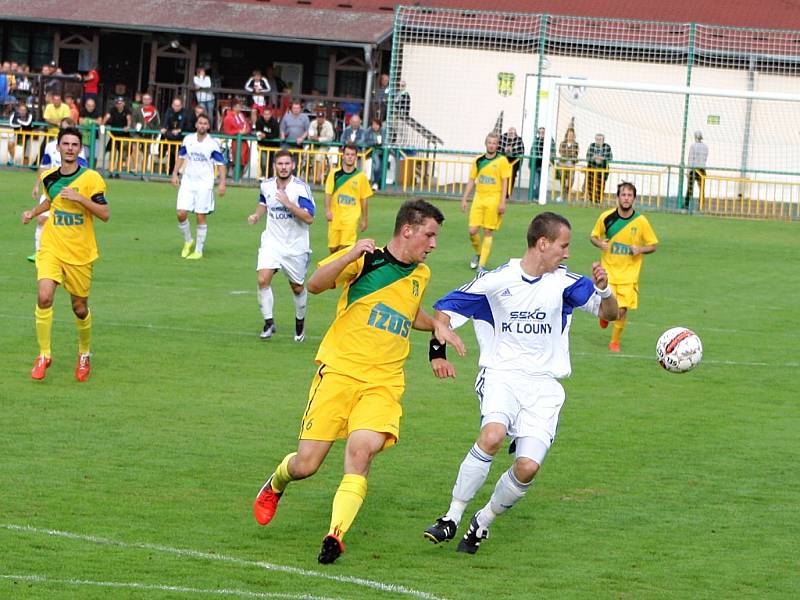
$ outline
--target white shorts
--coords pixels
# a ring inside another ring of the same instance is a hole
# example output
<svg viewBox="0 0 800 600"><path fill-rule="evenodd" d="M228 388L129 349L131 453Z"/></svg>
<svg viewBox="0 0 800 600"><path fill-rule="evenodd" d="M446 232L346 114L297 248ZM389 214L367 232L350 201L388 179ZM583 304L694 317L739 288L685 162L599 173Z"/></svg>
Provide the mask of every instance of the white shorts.
<svg viewBox="0 0 800 600"><path fill-rule="evenodd" d="M290 281L297 284L304 284L305 278L310 260L311 252L299 255L284 255L279 253L272 247L263 245L259 248L257 260L257 271L268 269L283 269Z"/></svg>
<svg viewBox="0 0 800 600"><path fill-rule="evenodd" d="M181 184L177 197L177 203L176 210L191 212L198 214L209 214L214 212L215 206L215 201L213 192L213 188L201 188Z"/></svg>
<svg viewBox="0 0 800 600"><path fill-rule="evenodd" d="M38 204L39 203L40 204L44 203L47 199L47 196L43 193L40 197ZM49 218L50 214L49 210L42 213L40 213L39 217L48 218Z"/></svg>
<svg viewBox="0 0 800 600"><path fill-rule="evenodd" d="M549 376L509 378L509 372L480 370L476 382L476 389L480 403L481 419L481 426L490 423L502 423L507 429L508 435L515 439L517 457L524 456L541 464L556 436L559 414L565 400L565 391L557 380Z"/></svg>

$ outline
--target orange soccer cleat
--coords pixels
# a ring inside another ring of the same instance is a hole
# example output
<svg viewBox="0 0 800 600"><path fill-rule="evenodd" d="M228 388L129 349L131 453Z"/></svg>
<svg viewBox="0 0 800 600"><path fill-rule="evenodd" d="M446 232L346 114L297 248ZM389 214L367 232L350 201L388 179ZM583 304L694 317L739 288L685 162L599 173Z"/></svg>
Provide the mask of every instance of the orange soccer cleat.
<svg viewBox="0 0 800 600"><path fill-rule="evenodd" d="M88 380L91 370L90 357L90 353L79 354L78 361L76 367L75 376L78 382L84 382Z"/></svg>
<svg viewBox="0 0 800 600"><path fill-rule="evenodd" d="M619 353L620 351L620 344L617 342L611 342L608 347L609 351L615 353Z"/></svg>
<svg viewBox="0 0 800 600"><path fill-rule="evenodd" d="M280 499L282 494L274 491L271 486L272 477L270 477L259 492L253 506L253 510L256 521L261 525L268 525L273 518L277 509L277 505Z"/></svg>
<svg viewBox="0 0 800 600"><path fill-rule="evenodd" d="M45 378L47 369L51 364L51 358L47 356L43 355L39 355L36 359L33 367L31 373L31 377L35 380L42 380Z"/></svg>

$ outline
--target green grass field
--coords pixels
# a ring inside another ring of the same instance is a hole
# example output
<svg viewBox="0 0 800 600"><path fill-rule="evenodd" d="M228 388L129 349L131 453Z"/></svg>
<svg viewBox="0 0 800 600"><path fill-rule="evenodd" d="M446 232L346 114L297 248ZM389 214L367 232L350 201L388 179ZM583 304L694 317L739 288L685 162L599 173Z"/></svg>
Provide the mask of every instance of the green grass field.
<svg viewBox="0 0 800 600"><path fill-rule="evenodd" d="M31 206L32 173L2 173L0 352L0 598L163 598L224 597L385 599L412 598L794 598L800 593L800 478L797 467L800 414L795 383L800 373L797 312L799 224L722 220L666 214L649 215L661 241L659 251L645 260L639 310L632 313L619 356L607 353L608 336L587 313L577 312L572 327L573 376L564 382L568 395L557 440L527 499L497 521L477 556L455 553L455 543L435 547L423 539L421 531L446 509L457 467L477 434L478 414L472 387L477 353L471 328L461 329L470 353L456 362L457 380L436 381L427 364L427 334L412 334L401 442L375 460L367 500L346 539L347 551L335 565L324 567L315 562L320 542L327 530L331 500L341 475L341 444L337 444L318 475L290 487L271 526L260 528L251 516L253 496L279 460L294 447L318 343L332 318L337 292L310 298L306 343L292 342L293 308L284 275L275 278L277 337L260 342L261 318L255 296L255 258L261 227L245 224L257 198L255 189L231 188L211 218L205 259L182 261L174 213L175 190L166 184L110 180L111 221L96 225L102 258L96 265L91 304L94 314L93 375L87 384L75 382L76 334L66 292L57 291L52 365L44 382L31 382L29 371L37 351L33 323L35 269L25 258L32 251L33 226L21 226L19 212ZM428 259L434 275L424 305L471 278L465 217L454 202L438 201L447 217L437 251ZM653 348L661 331L678 324L694 328L704 340L704 363L687 375L671 375L658 367ZM524 230L539 206L513 205L493 248L493 266L524 251ZM596 254L587 237L599 210L557 206L573 222L572 270L587 273ZM398 198L379 198L371 203L369 235L383 243L389 238ZM502 453L468 514L483 505L510 457ZM312 226L315 257L326 255L323 220Z"/></svg>

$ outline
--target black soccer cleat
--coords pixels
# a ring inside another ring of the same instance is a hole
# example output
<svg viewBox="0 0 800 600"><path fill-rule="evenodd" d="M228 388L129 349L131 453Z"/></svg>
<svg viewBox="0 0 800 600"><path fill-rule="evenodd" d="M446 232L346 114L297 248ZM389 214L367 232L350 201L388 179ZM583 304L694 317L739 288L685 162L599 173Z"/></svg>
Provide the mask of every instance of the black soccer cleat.
<svg viewBox="0 0 800 600"><path fill-rule="evenodd" d="M327 535L323 540L321 549L318 556L318 562L321 564L330 564L336 561L339 556L344 552L344 544L335 535Z"/></svg>
<svg viewBox="0 0 800 600"><path fill-rule="evenodd" d="M423 536L435 544L451 540L455 537L457 530L457 524L453 521L444 517L437 518L435 523L423 531Z"/></svg>
<svg viewBox="0 0 800 600"><path fill-rule="evenodd" d="M475 554L478 550L482 540L488 538L488 529L480 527L477 520L477 512L472 518L466 533L460 541L457 548L457 552L463 552L471 554Z"/></svg>

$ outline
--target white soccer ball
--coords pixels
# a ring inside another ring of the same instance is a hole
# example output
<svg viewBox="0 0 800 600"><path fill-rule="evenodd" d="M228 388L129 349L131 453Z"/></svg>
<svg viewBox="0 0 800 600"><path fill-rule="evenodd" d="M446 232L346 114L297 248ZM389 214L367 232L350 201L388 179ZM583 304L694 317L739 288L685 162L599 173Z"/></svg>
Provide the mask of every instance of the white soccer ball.
<svg viewBox="0 0 800 600"><path fill-rule="evenodd" d="M699 364L702 358L703 350L702 343L698 335L690 329L683 327L673 327L664 332L657 341L656 348L656 355L660 365L668 371L678 373L688 372Z"/></svg>

